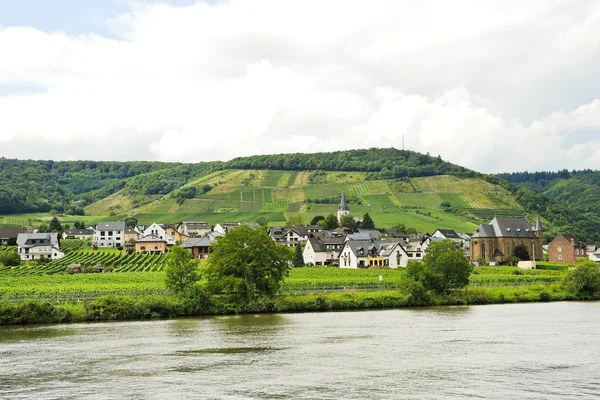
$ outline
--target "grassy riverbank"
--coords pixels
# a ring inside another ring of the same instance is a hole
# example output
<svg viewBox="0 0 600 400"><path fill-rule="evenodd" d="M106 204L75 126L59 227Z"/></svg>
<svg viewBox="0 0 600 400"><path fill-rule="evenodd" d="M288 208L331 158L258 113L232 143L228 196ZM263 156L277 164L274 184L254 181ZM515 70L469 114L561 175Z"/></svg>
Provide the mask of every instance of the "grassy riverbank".
<svg viewBox="0 0 600 400"><path fill-rule="evenodd" d="M577 300L600 300L600 296L584 298L568 292L561 284L547 284L543 285L527 285L516 287L480 287L454 291L445 295L426 295L418 299L400 290L331 292L323 293L284 294L272 299L263 299L244 306L234 305L223 298L201 299L182 299L170 296L153 295L137 297L119 297L112 295L89 301L59 303L46 301L0 302L0 325L42 323L55 323L112 320L125 320L167 318L189 316L249 313L303 312L374 309L450 305L470 305Z"/></svg>

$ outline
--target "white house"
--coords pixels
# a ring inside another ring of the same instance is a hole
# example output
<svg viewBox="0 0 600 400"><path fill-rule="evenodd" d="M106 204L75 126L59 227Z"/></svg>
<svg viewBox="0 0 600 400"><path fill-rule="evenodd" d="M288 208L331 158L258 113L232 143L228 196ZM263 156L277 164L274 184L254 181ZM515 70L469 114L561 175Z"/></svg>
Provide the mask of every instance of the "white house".
<svg viewBox="0 0 600 400"><path fill-rule="evenodd" d="M176 228L181 234L191 237L200 237L204 236L212 231L211 227L208 223L201 221L181 221Z"/></svg>
<svg viewBox="0 0 600 400"><path fill-rule="evenodd" d="M240 225L240 223L229 222L225 222L223 223L219 223L215 225L214 231L224 235L225 234L227 233L229 229L236 227Z"/></svg>
<svg viewBox="0 0 600 400"><path fill-rule="evenodd" d="M344 235L336 233L323 232L322 234L313 234L308 236L303 252L303 257L305 265L313 265L318 266L331 265L337 263L339 259L339 254L344 245Z"/></svg>
<svg viewBox="0 0 600 400"><path fill-rule="evenodd" d="M361 268L376 267L403 268L407 267L409 261L414 260L420 261L423 257L423 251L419 244L396 241L380 240L370 240L347 240L339 256L340 268Z"/></svg>
<svg viewBox="0 0 600 400"><path fill-rule="evenodd" d="M58 259L64 256L64 252L60 250L57 233L19 233L17 237L18 253L21 260L26 261L35 260L45 258L49 258L53 260Z"/></svg>
<svg viewBox="0 0 600 400"><path fill-rule="evenodd" d="M288 246L289 247L296 247L300 243L306 242L308 238L308 234L305 228L301 226L299 227L290 227L274 226L269 229L269 235L273 240L279 244Z"/></svg>
<svg viewBox="0 0 600 400"><path fill-rule="evenodd" d="M84 240L93 239L95 233L94 229L67 229L63 232L62 237L64 239L82 239Z"/></svg>
<svg viewBox="0 0 600 400"><path fill-rule="evenodd" d="M124 246L125 222L102 222L97 224L93 239L94 244L99 247L113 247Z"/></svg>
<svg viewBox="0 0 600 400"><path fill-rule="evenodd" d="M150 236L165 240L168 246L173 246L176 242L175 238L168 234L167 234L165 229L159 224L154 223L147 227L146 227L141 236L143 237Z"/></svg>

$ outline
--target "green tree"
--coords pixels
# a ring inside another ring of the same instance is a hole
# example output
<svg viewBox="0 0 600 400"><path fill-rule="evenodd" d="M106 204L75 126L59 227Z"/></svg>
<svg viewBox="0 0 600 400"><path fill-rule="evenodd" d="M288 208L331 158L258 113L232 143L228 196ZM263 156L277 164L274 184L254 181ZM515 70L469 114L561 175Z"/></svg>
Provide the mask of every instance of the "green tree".
<svg viewBox="0 0 600 400"><path fill-rule="evenodd" d="M37 229L39 233L45 233L50 232L50 230L48 224L44 223L40 223L42 224L38 225Z"/></svg>
<svg viewBox="0 0 600 400"><path fill-rule="evenodd" d="M353 231L357 231L357 224L353 216L349 215L345 215L341 217L339 224L340 226L348 228Z"/></svg>
<svg viewBox="0 0 600 400"><path fill-rule="evenodd" d="M49 231L52 232L62 233L63 232L63 228L60 222L57 217L53 217L49 225Z"/></svg>
<svg viewBox="0 0 600 400"><path fill-rule="evenodd" d="M179 246L173 246L166 256L165 263L165 280L166 286L176 294L181 295L190 290L195 284L198 279L198 273L197 266L192 257L192 254L187 250Z"/></svg>
<svg viewBox="0 0 600 400"><path fill-rule="evenodd" d="M405 225L401 223L398 223L391 227L393 228L390 229L397 231L404 232L404 234L406 230L406 226Z"/></svg>
<svg viewBox="0 0 600 400"><path fill-rule="evenodd" d="M528 261L530 260L530 256L528 250L528 248L524 245L519 245L514 247L514 256L519 258L520 260L524 261Z"/></svg>
<svg viewBox="0 0 600 400"><path fill-rule="evenodd" d="M282 246L273 241L266 231L261 228L254 229L246 225L242 225L231 230L225 235L216 239L212 246L213 251L204 271L209 290L214 293L227 293L235 296L238 302L247 303L261 296L273 297L279 290L284 279L289 273L289 263L292 258L292 253L288 247Z"/></svg>
<svg viewBox="0 0 600 400"><path fill-rule="evenodd" d="M579 295L590 296L600 293L600 266L591 260L578 261L574 269L570 270L565 278L564 283L568 290Z"/></svg>
<svg viewBox="0 0 600 400"><path fill-rule="evenodd" d="M259 226L264 227L268 225L268 221L266 217L262 216L259 216L255 221Z"/></svg>
<svg viewBox="0 0 600 400"><path fill-rule="evenodd" d="M305 267L302 248L299 243L295 248L295 252L292 265L295 268Z"/></svg>
<svg viewBox="0 0 600 400"><path fill-rule="evenodd" d="M303 224L303 219L301 214L296 214L289 217L286 222L286 226L298 226Z"/></svg>
<svg viewBox="0 0 600 400"><path fill-rule="evenodd" d="M372 230L375 229L375 225L374 222L370 216L369 213L365 213L363 217L363 220L361 224L361 228L364 229Z"/></svg>
<svg viewBox="0 0 600 400"><path fill-rule="evenodd" d="M74 224L74 228L77 229L85 229L85 224L81 221L76 221Z"/></svg>
<svg viewBox="0 0 600 400"><path fill-rule="evenodd" d="M126 221L124 221L127 227L135 227L138 225L138 221L136 218L132 217L129 217L124 220Z"/></svg>
<svg viewBox="0 0 600 400"><path fill-rule="evenodd" d="M434 242L429 245L427 253L422 263L409 263L406 274L416 282L421 282L426 290L432 290L437 293L446 293L449 289L465 287L469 282L469 277L473 270L473 266L467 261L462 250L456 248L451 240L444 240L440 242Z"/></svg>
<svg viewBox="0 0 600 400"><path fill-rule="evenodd" d="M336 216L332 214L330 214L325 218L324 223L324 229L328 230L332 230L338 227L339 227L339 225L338 220Z"/></svg>
<svg viewBox="0 0 600 400"><path fill-rule="evenodd" d="M318 216L313 217L311 221L310 220L310 225L317 225L319 221L325 220L325 217L321 215L316 215Z"/></svg>
<svg viewBox="0 0 600 400"><path fill-rule="evenodd" d="M466 259L462 250L456 248L451 240L442 240L444 241L431 243L424 258L424 262L426 271L426 287L430 288L439 293L443 293L454 288L462 288L468 285L470 275L473 271L473 267Z"/></svg>

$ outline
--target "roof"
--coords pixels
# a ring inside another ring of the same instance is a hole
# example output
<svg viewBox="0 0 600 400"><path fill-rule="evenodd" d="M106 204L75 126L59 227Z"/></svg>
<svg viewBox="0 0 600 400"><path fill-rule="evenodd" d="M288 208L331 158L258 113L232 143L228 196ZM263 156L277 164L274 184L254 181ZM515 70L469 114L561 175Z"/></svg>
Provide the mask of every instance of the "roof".
<svg viewBox="0 0 600 400"><path fill-rule="evenodd" d="M92 235L94 234L94 230L90 229L66 229L64 232L65 235Z"/></svg>
<svg viewBox="0 0 600 400"><path fill-rule="evenodd" d="M450 239L461 239L461 238L454 230L442 229L437 229L437 231L441 233L445 238Z"/></svg>
<svg viewBox="0 0 600 400"><path fill-rule="evenodd" d="M543 230L539 214L536 217L536 225L534 229L536 231L541 231Z"/></svg>
<svg viewBox="0 0 600 400"><path fill-rule="evenodd" d="M182 221L176 226L185 225L186 225L188 229L210 229L211 227L207 222L201 221Z"/></svg>
<svg viewBox="0 0 600 400"><path fill-rule="evenodd" d="M136 239L136 243L141 242L162 242L166 243L166 240L163 239L157 236L152 235L149 235L142 237L137 240Z"/></svg>
<svg viewBox="0 0 600 400"><path fill-rule="evenodd" d="M19 233L27 233L27 228L23 226L19 227L6 227L0 228L0 238L15 238L17 237Z"/></svg>
<svg viewBox="0 0 600 400"><path fill-rule="evenodd" d="M327 252L331 251L324 248L325 245L344 245L344 237L330 237L322 235L315 235L308 238L308 242L309 240L314 252Z"/></svg>
<svg viewBox="0 0 600 400"><path fill-rule="evenodd" d="M340 205L338 206L338 210L341 211L349 211L349 209L345 194L343 190L342 191Z"/></svg>
<svg viewBox="0 0 600 400"><path fill-rule="evenodd" d="M50 245L57 248L58 242L58 233L20 233L17 237L17 245L21 247L28 248L39 246L41 245L46 246ZM32 241L41 241L41 243L32 243Z"/></svg>
<svg viewBox="0 0 600 400"><path fill-rule="evenodd" d="M181 245L183 248L202 247L210 246L216 239L218 237L223 235L216 233L210 233L200 238L188 238L183 241Z"/></svg>
<svg viewBox="0 0 600 400"><path fill-rule="evenodd" d="M125 222L99 222L97 225L96 229L99 231L124 231L125 229Z"/></svg>
<svg viewBox="0 0 600 400"><path fill-rule="evenodd" d="M350 240L346 242L346 246L350 249L355 256L360 257L367 257L369 254L369 250L375 249L374 243L370 240Z"/></svg>
<svg viewBox="0 0 600 400"><path fill-rule="evenodd" d="M471 237L476 238L492 238L499 237L522 238L535 238L537 237L531 224L526 218L512 218L496 217L488 224L482 224L477 228L475 234Z"/></svg>

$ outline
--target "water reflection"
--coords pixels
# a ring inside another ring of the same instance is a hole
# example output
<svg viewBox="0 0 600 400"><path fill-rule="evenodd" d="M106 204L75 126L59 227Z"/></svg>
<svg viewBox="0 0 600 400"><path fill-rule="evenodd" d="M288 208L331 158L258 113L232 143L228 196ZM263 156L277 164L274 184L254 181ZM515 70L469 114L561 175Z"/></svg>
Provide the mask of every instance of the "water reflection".
<svg viewBox="0 0 600 400"><path fill-rule="evenodd" d="M358 312L231 316L170 320L0 328L0 398L169 398L278 398L311 399L365 398L376 399L405 398L505 398L532 399L597 398L600 394L600 323L600 303L553 303L541 305L529 304L505 306L430 308Z"/></svg>
<svg viewBox="0 0 600 400"><path fill-rule="evenodd" d="M8 326L0 327L0 344L4 342L21 341L31 341L64 337L76 335L79 332L71 325L49 325L47 326Z"/></svg>

